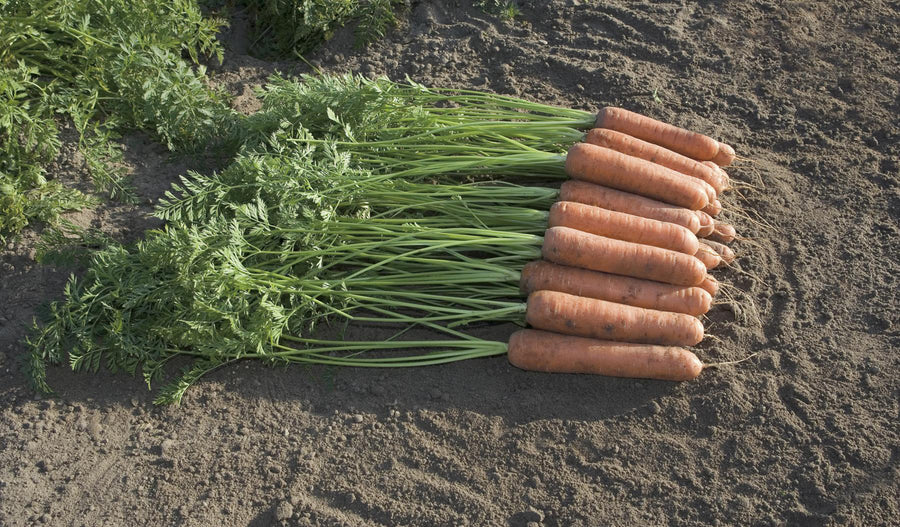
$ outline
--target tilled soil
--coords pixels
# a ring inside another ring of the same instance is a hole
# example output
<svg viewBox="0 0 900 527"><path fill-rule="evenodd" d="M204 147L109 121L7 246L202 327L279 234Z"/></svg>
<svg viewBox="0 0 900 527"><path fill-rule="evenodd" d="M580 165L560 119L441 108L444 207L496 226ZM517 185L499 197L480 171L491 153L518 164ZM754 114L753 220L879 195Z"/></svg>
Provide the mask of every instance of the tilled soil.
<svg viewBox="0 0 900 527"><path fill-rule="evenodd" d="M4 248L0 259L0 525L539 525L888 525L900 518L900 389L897 351L900 347L900 140L900 8L893 2L552 2L520 1L521 14L508 22L463 2L414 1L404 23L368 49L355 49L348 29L307 59L326 72L350 71L443 86L477 88L580 109L619 105L716 137L734 146L743 159L728 170L744 186L727 199L725 215L746 239L733 245L741 258L717 277L732 287L706 320L709 337L696 351L705 362L731 361L759 353L740 365L706 370L696 382L676 383L522 372L500 357L416 370L380 371L310 367L273 369L250 363L215 372L190 391L181 407L157 408L139 377L50 370L59 398L36 398L19 370L25 332L42 305L60 297L71 268L34 264L35 232ZM125 139L127 161L144 204L133 206L111 204L71 216L76 223L98 227L120 240L134 240L159 223L148 217L153 203L180 173L216 167L216 160L174 158L146 136L135 134ZM270 63L247 56L247 26L237 17L226 39L231 49L214 80L235 94L234 107L249 113L259 107L251 89L276 70L289 74L310 71L303 63ZM54 176L76 180L85 173L73 148L67 148L54 169ZM514 327L489 328L487 335L505 340Z"/></svg>

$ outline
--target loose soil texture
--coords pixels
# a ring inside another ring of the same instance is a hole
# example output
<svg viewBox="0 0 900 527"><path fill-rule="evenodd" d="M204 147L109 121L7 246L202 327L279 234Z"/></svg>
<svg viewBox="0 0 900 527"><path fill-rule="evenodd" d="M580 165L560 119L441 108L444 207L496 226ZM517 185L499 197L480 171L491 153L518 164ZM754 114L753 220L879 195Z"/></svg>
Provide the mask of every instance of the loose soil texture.
<svg viewBox="0 0 900 527"><path fill-rule="evenodd" d="M307 59L328 73L350 71L443 86L477 88L587 110L615 104L725 140L745 159L729 170L735 178L754 185L729 198L730 217L746 240L734 244L740 260L718 277L733 286L733 301L718 304L707 318L709 337L696 351L706 363L759 355L738 366L706 371L696 382L675 383L522 372L500 358L396 372L315 367L274 369L251 363L215 372L190 391L181 407L156 408L140 379L111 374L74 374L61 366L49 372L59 398L36 398L18 369L26 330L41 305L60 297L70 268L34 264L35 232L3 249L0 264L0 525L519 525L890 525L900 519L900 298L900 80L900 10L896 2L713 2L539 1L519 1L521 14L507 22L464 2L414 1L404 23L368 49L355 49L348 29ZM165 149L139 133L125 138L126 160L144 204L133 206L111 204L71 216L79 224L97 226L120 240L135 240L156 223L147 216L168 185L189 168L209 170L217 160L170 158ZM301 62L275 64L248 57L246 24L237 16L228 35L229 52L213 79L235 94L234 107L249 112L259 107L251 89L276 70L289 74L311 71ZM54 176L76 180L85 174L70 143L54 169ZM488 335L504 340L514 328L497 327Z"/></svg>

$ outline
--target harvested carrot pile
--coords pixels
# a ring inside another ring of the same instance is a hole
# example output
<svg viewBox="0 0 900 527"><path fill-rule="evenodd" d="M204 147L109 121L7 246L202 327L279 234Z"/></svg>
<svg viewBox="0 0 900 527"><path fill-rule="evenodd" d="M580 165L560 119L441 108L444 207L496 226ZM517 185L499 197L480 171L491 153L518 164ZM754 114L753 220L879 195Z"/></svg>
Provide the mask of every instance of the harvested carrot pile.
<svg viewBox="0 0 900 527"><path fill-rule="evenodd" d="M382 368L422 366L508 354L511 363L526 369L682 380L696 377L704 365L684 347L698 345L705 333L699 317L708 311L719 286L708 271L733 258L734 228L715 220L730 180L721 167L734 159L733 149L717 141L619 109L605 108L597 115L498 95L344 76L272 80L262 93L263 110L239 121L229 133L242 145L229 167L214 175L189 174L158 206L157 215L168 223L134 247L112 245L95 253L85 276L68 284L65 300L52 305L51 319L32 336L29 368L37 388L47 391L45 364L66 362L76 369L108 369L143 375L149 385L165 380L158 403L179 402L188 388L207 372L240 360ZM349 323L385 328L392 335L378 342L322 337L317 328L330 325L333 334ZM534 328L514 334L508 344L475 337L474 326L509 322ZM412 337L411 329L424 330L430 337ZM172 365L187 362L181 373L172 374Z"/></svg>
<svg viewBox="0 0 900 527"><path fill-rule="evenodd" d="M585 141L570 147L565 166L572 181L566 183L551 211L542 249L543 260L527 264L522 274L521 290L528 295L527 321L533 327L513 334L509 342L509 361L518 367L529 370L685 381L698 376L705 366L694 353L682 347L697 345L704 336L704 327L697 317L707 313L718 290L718 281L707 272L733 260L736 254L726 245L736 237L733 227L713 219L722 211L720 195L729 189L729 177L721 167L729 165L735 158L734 150L725 143L618 108L605 107L599 114L596 127L586 134Z"/></svg>

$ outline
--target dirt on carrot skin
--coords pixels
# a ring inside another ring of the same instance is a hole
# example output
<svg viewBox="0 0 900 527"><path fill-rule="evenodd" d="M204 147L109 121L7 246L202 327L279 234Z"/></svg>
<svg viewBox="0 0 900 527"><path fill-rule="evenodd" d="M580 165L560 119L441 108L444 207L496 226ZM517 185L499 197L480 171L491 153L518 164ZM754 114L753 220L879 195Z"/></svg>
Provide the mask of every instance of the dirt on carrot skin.
<svg viewBox="0 0 900 527"><path fill-rule="evenodd" d="M748 363L703 372L695 382L675 383L522 372L498 358L416 370L389 371L240 365L217 371L191 390L180 408L155 408L140 378L73 373L59 366L49 373L60 398L36 399L18 370L24 332L41 304L60 297L70 269L34 264L34 234L1 249L0 278L0 525L271 525L528 525L887 525L900 515L900 440L898 436L900 319L900 147L897 10L879 2L779 3L579 2L519 1L521 12L512 22L489 16L465 2L414 1L406 22L369 49L357 50L348 31L306 59L329 72L352 71L445 86L472 87L578 108L623 107L727 141L744 158L727 169L732 178L743 183L741 208L773 228L729 214L737 196L725 194L723 217L751 240L734 244L739 259L715 274L724 287L706 322L709 338L694 351L706 363L760 354ZM141 134L126 137L126 157L144 203L137 206L108 205L75 216L78 223L97 226L118 239L134 239L155 222L146 216L171 181L199 160L175 159ZM235 95L235 107L249 113L259 106L251 90L271 72L309 72L303 63L268 63L246 56L246 26L236 19L229 41L232 48L215 79ZM57 177L78 178L83 171L70 143L53 171ZM496 326L483 334L503 340L516 328Z"/></svg>

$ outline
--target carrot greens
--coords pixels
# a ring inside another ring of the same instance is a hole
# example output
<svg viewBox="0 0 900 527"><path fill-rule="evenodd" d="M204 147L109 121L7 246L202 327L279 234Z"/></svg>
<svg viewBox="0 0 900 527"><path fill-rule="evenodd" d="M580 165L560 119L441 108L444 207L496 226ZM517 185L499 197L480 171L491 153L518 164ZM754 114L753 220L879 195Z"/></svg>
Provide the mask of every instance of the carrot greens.
<svg viewBox="0 0 900 527"><path fill-rule="evenodd" d="M226 105L224 95L208 87L204 68L198 64L203 57L221 56L222 50L215 36L223 20L203 17L195 3L187 1L162 4L154 0L76 0L67 2L27 0L0 2L0 239L14 235L32 221L53 222L62 211L88 206L94 201L54 180L45 168L59 153L60 122L69 123L78 137L78 147L97 189L117 199L134 199L120 166L122 151L115 139L125 129L143 129L153 134L173 150L188 151L209 148L240 118Z"/></svg>
<svg viewBox="0 0 900 527"><path fill-rule="evenodd" d="M113 244L95 253L85 276L69 282L64 300L53 305L50 321L33 333L29 369L36 386L47 391L45 364L67 361L76 369L96 370L100 367L144 375L149 386L165 379L158 403L178 402L188 387L207 372L232 361L253 358L276 364L296 362L354 366L393 367L434 364L505 353L506 344L476 338L470 330L484 323L525 323L518 282L524 265L539 257L549 207L559 195L555 188L517 183L560 178L564 150L591 124L589 113L555 108L508 97L349 76L323 76L294 81L276 79L263 91L264 109L226 128L225 139L239 146L239 153L225 170L209 175L190 173L160 201L155 214L168 223L131 249ZM319 331L348 323L381 328L394 337L363 341L321 338ZM171 376L171 361L188 364L180 375Z"/></svg>
<svg viewBox="0 0 900 527"><path fill-rule="evenodd" d="M53 318L34 335L31 372L40 388L49 389L44 380L44 363L67 360L77 369L97 369L100 365L133 373L142 371L149 383L160 379L168 362L180 356L196 362L161 391L159 402L176 402L199 373L240 358L258 358L273 362L310 362L383 367L438 363L504 352L504 344L484 342L454 328L486 322L522 322L523 310L518 291L519 269L539 255L547 209L556 196L554 190L492 181L438 184L374 175L351 166L348 155L325 160L257 154L239 157L229 168L207 180L199 176L188 180L159 207L159 215L170 221L164 229L153 232L133 250L114 245L95 254L85 278L69 282L66 300L53 306ZM367 342L324 341L312 338L318 325L343 321L389 328L419 327L431 332L433 340L411 342L405 339ZM363 351L394 350L388 354L359 354Z"/></svg>

